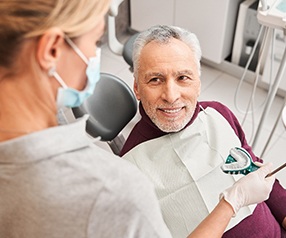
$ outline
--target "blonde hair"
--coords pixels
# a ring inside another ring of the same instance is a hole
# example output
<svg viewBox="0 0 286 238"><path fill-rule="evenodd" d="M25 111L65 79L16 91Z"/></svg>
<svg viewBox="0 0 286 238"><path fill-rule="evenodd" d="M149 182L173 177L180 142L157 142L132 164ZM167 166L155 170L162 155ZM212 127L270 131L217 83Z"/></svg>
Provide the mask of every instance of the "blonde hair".
<svg viewBox="0 0 286 238"><path fill-rule="evenodd" d="M65 34L71 38L77 37L85 33L94 28L107 11L111 0L0 0L0 66L9 66L21 44L22 40L27 38L40 36L48 29L52 27L59 27Z"/></svg>

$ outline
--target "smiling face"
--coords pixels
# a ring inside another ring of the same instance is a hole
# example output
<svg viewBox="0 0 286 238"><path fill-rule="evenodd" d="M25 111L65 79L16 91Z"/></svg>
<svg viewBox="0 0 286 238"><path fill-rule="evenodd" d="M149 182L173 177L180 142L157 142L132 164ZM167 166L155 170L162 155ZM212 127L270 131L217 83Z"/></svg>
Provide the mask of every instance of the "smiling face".
<svg viewBox="0 0 286 238"><path fill-rule="evenodd" d="M193 115L200 92L200 81L198 67L194 59L194 55L191 49L183 42L173 38L167 43L160 43L153 41L149 43L142 49L140 57L140 64L138 68L138 78L135 79L134 87L134 91L138 100L140 100L146 113L157 127L164 132L175 132L181 130L189 122Z"/></svg>

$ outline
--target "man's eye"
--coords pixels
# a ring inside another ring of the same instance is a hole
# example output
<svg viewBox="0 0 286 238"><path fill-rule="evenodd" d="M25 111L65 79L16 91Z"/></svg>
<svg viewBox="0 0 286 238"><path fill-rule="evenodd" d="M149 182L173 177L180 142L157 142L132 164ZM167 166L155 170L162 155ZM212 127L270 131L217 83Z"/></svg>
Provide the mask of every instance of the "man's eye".
<svg viewBox="0 0 286 238"><path fill-rule="evenodd" d="M182 75L183 76L179 76L178 79L181 80L187 80L189 77Z"/></svg>
<svg viewBox="0 0 286 238"><path fill-rule="evenodd" d="M188 76L184 75L178 77L178 81L185 81L192 80L192 78Z"/></svg>
<svg viewBox="0 0 286 238"><path fill-rule="evenodd" d="M152 78L148 81L151 82L159 82L161 80L158 78Z"/></svg>

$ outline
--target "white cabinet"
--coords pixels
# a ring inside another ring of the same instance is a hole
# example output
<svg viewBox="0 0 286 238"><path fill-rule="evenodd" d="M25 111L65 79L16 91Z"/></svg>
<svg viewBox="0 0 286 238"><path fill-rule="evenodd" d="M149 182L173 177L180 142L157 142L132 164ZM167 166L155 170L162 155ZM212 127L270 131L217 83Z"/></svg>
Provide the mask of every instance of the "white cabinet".
<svg viewBox="0 0 286 238"><path fill-rule="evenodd" d="M187 29L196 34L200 41L204 58L216 63L220 63L231 54L234 35L239 5L243 0L130 0L131 18L131 28L138 31L141 31L146 29L153 25L161 24L172 25L176 25Z"/></svg>
<svg viewBox="0 0 286 238"><path fill-rule="evenodd" d="M142 31L148 28L153 25L161 24L172 25L174 17L174 0L130 0L131 28L138 31Z"/></svg>

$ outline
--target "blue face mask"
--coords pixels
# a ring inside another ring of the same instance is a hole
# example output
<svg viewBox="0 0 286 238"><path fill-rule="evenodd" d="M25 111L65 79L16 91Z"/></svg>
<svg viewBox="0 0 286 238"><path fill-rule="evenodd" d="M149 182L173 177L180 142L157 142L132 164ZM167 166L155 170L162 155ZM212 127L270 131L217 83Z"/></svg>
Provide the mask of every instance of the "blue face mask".
<svg viewBox="0 0 286 238"><path fill-rule="evenodd" d="M83 60L87 65L86 73L87 77L87 83L85 88L81 91L71 88L69 88L58 74L55 69L51 69L49 73L50 76L54 76L59 83L63 86L58 89L57 100L57 104L58 108L67 107L71 108L80 106L87 98L93 94L96 84L100 78L100 61L101 49L99 48L96 49L96 57L92 57L88 59L70 39L66 37L67 42Z"/></svg>

